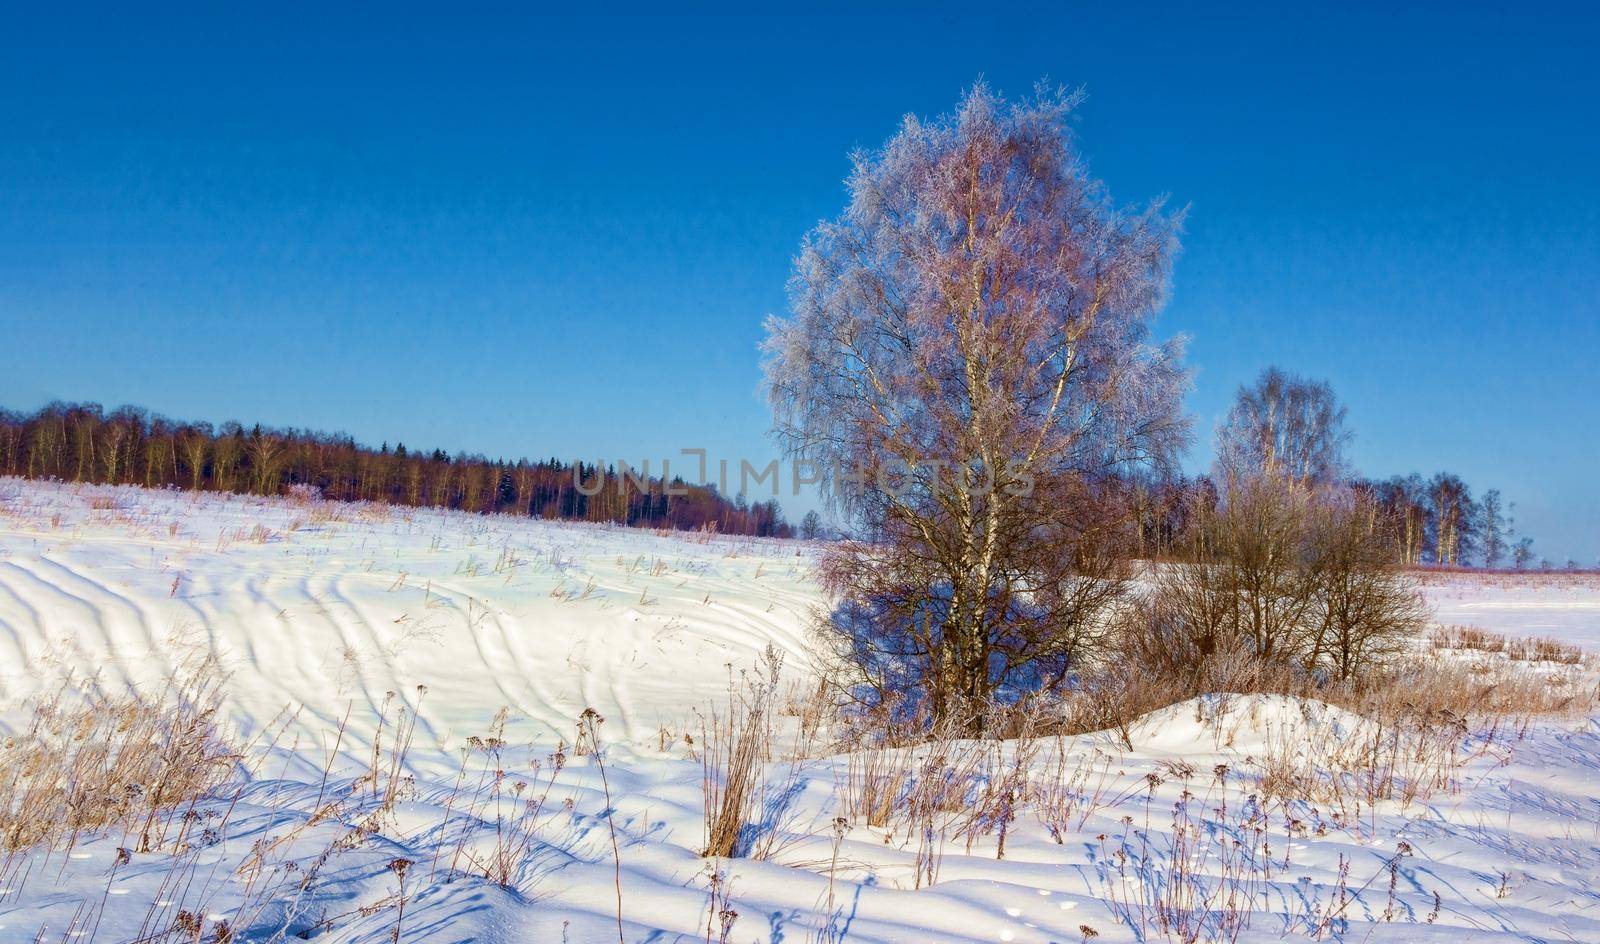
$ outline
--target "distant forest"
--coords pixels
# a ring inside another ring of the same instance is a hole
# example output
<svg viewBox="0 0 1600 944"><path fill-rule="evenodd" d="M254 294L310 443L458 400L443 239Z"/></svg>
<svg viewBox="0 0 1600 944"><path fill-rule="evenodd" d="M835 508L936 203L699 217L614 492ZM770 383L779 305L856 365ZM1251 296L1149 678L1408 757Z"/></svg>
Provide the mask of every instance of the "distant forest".
<svg viewBox="0 0 1600 944"><path fill-rule="evenodd" d="M0 409L0 475L276 496L295 486L315 487L326 498L671 529L782 537L796 534L774 499L752 503L722 495L714 486L648 478L642 484L617 469L554 459L513 461L393 446L367 447L348 436L295 429L175 421L127 405L107 414L99 405L52 403L29 415ZM1550 562L1536 559L1529 539L1517 535L1512 515L1495 489L1476 499L1460 477L1444 472L1427 479L1414 475L1379 481L1355 478L1347 484L1373 498L1384 520L1378 523L1401 565L1551 567ZM1209 476L1155 482L1109 481L1100 484L1097 501L1119 507L1135 557L1166 557L1198 506L1215 506L1219 490ZM816 537L819 525L808 519L802 536Z"/></svg>
<svg viewBox="0 0 1600 944"><path fill-rule="evenodd" d="M384 445L374 450L346 435L300 430L174 421L128 405L106 414L100 405L51 403L31 415L0 409L0 474L39 479L277 496L296 486L314 488L326 499L385 503L680 530L710 530L731 534L787 537L793 533L775 500L748 503L741 497L730 499L711 486L626 475L619 469L553 459L513 461Z"/></svg>

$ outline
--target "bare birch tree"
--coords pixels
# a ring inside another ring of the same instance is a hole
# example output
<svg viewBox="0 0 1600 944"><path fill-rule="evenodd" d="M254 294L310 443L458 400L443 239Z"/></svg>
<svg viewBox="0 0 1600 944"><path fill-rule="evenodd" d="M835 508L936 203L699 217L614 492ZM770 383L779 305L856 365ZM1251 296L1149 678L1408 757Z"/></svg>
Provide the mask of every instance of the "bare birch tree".
<svg viewBox="0 0 1600 944"><path fill-rule="evenodd" d="M1334 481L1346 471L1344 451L1350 437L1344 426L1346 413L1326 381L1314 381L1269 366L1251 386L1241 387L1217 438L1217 460L1223 477L1264 475L1281 476L1296 481L1322 483Z"/></svg>
<svg viewBox="0 0 1600 944"><path fill-rule="evenodd" d="M1434 535L1434 558L1437 563L1454 566L1464 563L1473 550L1476 542L1479 517L1478 507L1472 498L1470 487L1456 474L1440 472L1429 481L1427 496L1431 504L1431 516Z"/></svg>

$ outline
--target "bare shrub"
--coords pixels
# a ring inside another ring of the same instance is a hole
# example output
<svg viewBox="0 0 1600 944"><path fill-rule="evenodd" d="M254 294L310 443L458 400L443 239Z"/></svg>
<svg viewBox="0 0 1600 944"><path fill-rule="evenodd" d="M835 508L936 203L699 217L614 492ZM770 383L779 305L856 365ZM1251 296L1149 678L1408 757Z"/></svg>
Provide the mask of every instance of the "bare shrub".
<svg viewBox="0 0 1600 944"><path fill-rule="evenodd" d="M1412 585L1392 562L1378 510L1369 499L1350 491L1312 487L1278 477L1230 480L1219 506L1197 508L1181 561L1159 567L1154 588L1127 643L1147 667L1178 677L1206 672L1206 663L1244 653L1264 663L1292 666L1346 680L1406 650L1421 633L1428 612Z"/></svg>
<svg viewBox="0 0 1600 944"><path fill-rule="evenodd" d="M324 499L323 491L319 486L309 483L300 482L287 485L282 491L284 498L291 504L301 506L309 506L321 504Z"/></svg>
<svg viewBox="0 0 1600 944"><path fill-rule="evenodd" d="M1308 669L1325 670L1345 681L1412 648L1430 615L1426 604L1399 568L1391 563L1390 544L1376 503L1356 492L1334 492L1315 507L1311 527L1312 561L1311 566L1312 604L1302 660Z"/></svg>

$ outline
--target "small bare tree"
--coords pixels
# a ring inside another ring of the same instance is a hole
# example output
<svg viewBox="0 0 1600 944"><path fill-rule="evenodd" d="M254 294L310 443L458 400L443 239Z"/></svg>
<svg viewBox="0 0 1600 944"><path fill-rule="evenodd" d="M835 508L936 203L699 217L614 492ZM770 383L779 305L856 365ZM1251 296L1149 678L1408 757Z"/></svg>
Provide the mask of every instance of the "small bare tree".
<svg viewBox="0 0 1600 944"><path fill-rule="evenodd" d="M1325 494L1313 514L1311 533L1311 567L1313 595L1303 661L1308 668L1325 670L1345 681L1373 664L1400 652L1420 637L1429 617L1428 607L1394 562L1378 507L1370 498L1355 492L1338 490Z"/></svg>
<svg viewBox="0 0 1600 944"><path fill-rule="evenodd" d="M1074 648L1098 632L1103 604L1116 596L1127 574L1116 547L1126 540L1128 510L1101 486L1114 473L1168 462L1188 432L1178 404L1186 382L1177 345L1152 343L1149 324L1163 297L1179 222L1156 204L1133 213L1119 211L1079 162L1068 140L1068 118L1077 96L1047 91L1011 104L980 83L951 115L927 122L911 116L881 151L854 154L849 206L837 220L819 225L805 240L791 280L791 315L769 320L765 367L779 442L789 455L817 463L827 494L863 539L828 550L821 571L843 606L829 630L845 661L876 685L910 680L941 718L1011 682L1036 684L1063 677Z"/></svg>
<svg viewBox="0 0 1600 944"><path fill-rule="evenodd" d="M1157 580L1162 608L1183 627L1201 657L1243 646L1263 660L1292 659L1300 648L1306 620L1314 596L1308 535L1311 512L1309 491L1276 476L1230 480L1217 504L1196 508L1182 548L1182 562L1162 569Z"/></svg>
<svg viewBox="0 0 1600 944"><path fill-rule="evenodd" d="M1488 568L1497 568L1503 563L1507 549L1507 522L1500 491L1496 489L1489 489L1484 495L1481 505L1482 558L1484 566Z"/></svg>
<svg viewBox="0 0 1600 944"><path fill-rule="evenodd" d="M211 436L209 428L191 424L183 429L178 438L180 452L189 474L191 491L201 491L205 474L205 459Z"/></svg>

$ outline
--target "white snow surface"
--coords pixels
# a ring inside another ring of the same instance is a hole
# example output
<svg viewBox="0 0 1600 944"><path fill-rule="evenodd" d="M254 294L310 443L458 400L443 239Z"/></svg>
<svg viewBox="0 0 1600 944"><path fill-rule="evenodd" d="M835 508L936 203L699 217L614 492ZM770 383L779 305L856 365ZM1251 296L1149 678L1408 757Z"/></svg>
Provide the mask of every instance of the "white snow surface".
<svg viewBox="0 0 1600 944"><path fill-rule="evenodd" d="M1600 653L1600 572L1550 572L1430 575L1423 589L1435 611L1435 619L1442 624L1475 626L1508 635L1549 637Z"/></svg>
<svg viewBox="0 0 1600 944"><path fill-rule="evenodd" d="M225 724L241 740L282 731L228 793L195 809L192 842L118 860L126 835L92 836L72 848L0 853L0 941L218 940L221 921L235 940L578 942L800 942L1449 941L1600 941L1600 720L1537 724L1512 745L1483 746L1450 790L1354 810L1259 799L1260 758L1275 751L1313 754L1361 735L1365 721L1331 707L1284 698L1214 696L1156 711L1126 731L1046 744L1027 769L1034 781L1072 770L1081 814L1052 832L1035 809L1018 810L1004 833L942 841L932 884L917 881L920 837L850 817L844 789L861 757L770 764L754 835L775 837L771 857L704 861L702 768L681 739L770 644L785 655L787 679L806 682L805 630L823 600L810 577L813 548L802 542L690 535L411 509L0 480L0 729L16 730L34 699L63 685L149 690L196 652L215 656L226 669ZM1427 586L1440 620L1600 647L1600 588L1593 582L1487 584L1464 577ZM418 717L407 796L390 813L351 830L376 805L361 782L380 725L403 704ZM1190 913L1191 933L1158 918L1159 905L1232 880L1244 926ZM496 831L548 785L536 826L499 881L471 867L493 855ZM571 752L578 715L590 707L604 717L599 757ZM504 748L468 751L468 737L487 737L507 708ZM167 933L180 910L202 921L187 938ZM493 794L495 769L527 792ZM398 909L395 859L411 861ZM336 817L316 813L331 795L347 798ZM550 755L568 745L559 773Z"/></svg>

